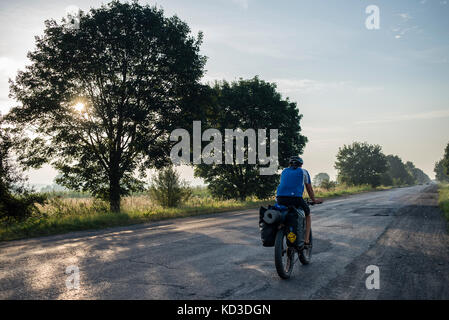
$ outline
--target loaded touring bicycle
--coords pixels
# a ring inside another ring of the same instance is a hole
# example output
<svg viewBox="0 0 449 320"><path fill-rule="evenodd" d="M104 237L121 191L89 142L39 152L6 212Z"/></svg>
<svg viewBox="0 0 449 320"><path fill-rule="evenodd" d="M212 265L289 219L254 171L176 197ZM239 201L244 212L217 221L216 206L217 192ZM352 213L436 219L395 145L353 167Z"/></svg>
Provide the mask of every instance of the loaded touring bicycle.
<svg viewBox="0 0 449 320"><path fill-rule="evenodd" d="M302 209L291 206L285 206L276 204L273 206L268 206L268 208L261 207L259 214L259 225L263 247L274 247L274 257L276 269L279 276L283 279L288 279L292 273L293 267L297 260L305 265L310 263L312 255L313 240L312 235L312 230L310 230L309 244L304 245L304 238L306 230L306 223L305 214ZM316 204L310 200L306 201L310 205ZM297 254L298 258L295 260Z"/></svg>

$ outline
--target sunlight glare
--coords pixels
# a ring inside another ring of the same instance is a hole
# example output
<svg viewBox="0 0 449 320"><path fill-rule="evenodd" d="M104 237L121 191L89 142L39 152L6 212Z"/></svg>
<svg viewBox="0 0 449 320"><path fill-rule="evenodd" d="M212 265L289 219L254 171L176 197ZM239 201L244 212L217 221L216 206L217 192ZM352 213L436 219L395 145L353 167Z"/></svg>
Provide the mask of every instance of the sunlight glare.
<svg viewBox="0 0 449 320"><path fill-rule="evenodd" d="M85 106L84 103L80 102L76 103L73 107L76 111L81 113L82 112L83 112Z"/></svg>

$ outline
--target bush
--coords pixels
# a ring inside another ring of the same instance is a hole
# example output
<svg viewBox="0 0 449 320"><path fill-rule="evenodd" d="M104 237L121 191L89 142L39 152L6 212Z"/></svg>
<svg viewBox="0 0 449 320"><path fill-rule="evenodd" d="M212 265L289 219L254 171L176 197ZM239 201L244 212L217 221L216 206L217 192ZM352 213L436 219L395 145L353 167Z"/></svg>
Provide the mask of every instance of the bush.
<svg viewBox="0 0 449 320"><path fill-rule="evenodd" d="M36 194L25 193L21 194L13 194L1 187L0 188L0 219L3 220L11 218L17 220L23 220L32 215L39 212L38 207L37 209L36 204L44 204L46 197L42 195Z"/></svg>
<svg viewBox="0 0 449 320"><path fill-rule="evenodd" d="M25 179L21 176L18 170L11 159L10 150L13 146L14 142L7 129L2 127L2 117L0 116L0 221L13 220L22 220L30 216L37 211L36 203L43 204L46 198L45 196L29 192L24 186Z"/></svg>
<svg viewBox="0 0 449 320"><path fill-rule="evenodd" d="M152 200L164 207L175 207L179 206L182 202L186 201L191 197L192 193L192 189L188 186L186 182L181 180L179 173L176 172L172 166L170 166L162 170L158 173L154 179L153 183L149 189L149 193Z"/></svg>
<svg viewBox="0 0 449 320"><path fill-rule="evenodd" d="M327 180L323 180L320 184L319 187L325 189L325 190L329 190L334 189L337 185L338 184L334 181Z"/></svg>

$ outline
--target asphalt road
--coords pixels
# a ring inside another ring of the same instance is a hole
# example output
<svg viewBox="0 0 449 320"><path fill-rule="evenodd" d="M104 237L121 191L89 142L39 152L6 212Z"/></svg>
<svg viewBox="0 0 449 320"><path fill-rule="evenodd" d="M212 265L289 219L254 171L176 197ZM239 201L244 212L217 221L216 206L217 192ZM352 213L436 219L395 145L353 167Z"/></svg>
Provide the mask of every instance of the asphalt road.
<svg viewBox="0 0 449 320"><path fill-rule="evenodd" d="M0 244L0 299L349 299L449 299L449 238L446 224L437 205L436 185L404 188L368 193L330 200L323 204L312 208L314 243L313 262L307 266L296 263L291 280L281 280L276 273L274 263L274 248L262 248L259 236L257 210L226 213L90 232L80 232L63 235L16 241ZM365 272L368 265L378 265L380 288L368 290L364 284L368 276ZM66 268L72 265L79 267L79 289L66 288Z"/></svg>

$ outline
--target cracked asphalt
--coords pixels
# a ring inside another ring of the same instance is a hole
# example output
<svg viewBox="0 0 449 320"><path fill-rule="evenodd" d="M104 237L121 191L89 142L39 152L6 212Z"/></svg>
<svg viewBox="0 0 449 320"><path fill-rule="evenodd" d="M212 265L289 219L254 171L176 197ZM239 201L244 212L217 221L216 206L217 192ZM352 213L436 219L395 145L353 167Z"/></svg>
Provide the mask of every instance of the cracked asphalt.
<svg viewBox="0 0 449 320"><path fill-rule="evenodd" d="M329 200L321 205L312 207L312 223L314 242L312 263L306 267L296 262L291 280L281 280L276 273L274 263L274 248L261 247L258 226L258 209L171 220L155 223L15 241L0 244L0 299L449 299L449 240L447 225L437 204L436 184L367 193ZM367 265L377 265L380 271L380 289L366 290L365 281L368 276L365 272ZM79 289L67 288L67 266L79 267Z"/></svg>

